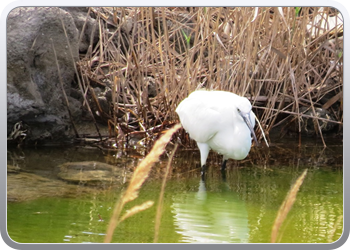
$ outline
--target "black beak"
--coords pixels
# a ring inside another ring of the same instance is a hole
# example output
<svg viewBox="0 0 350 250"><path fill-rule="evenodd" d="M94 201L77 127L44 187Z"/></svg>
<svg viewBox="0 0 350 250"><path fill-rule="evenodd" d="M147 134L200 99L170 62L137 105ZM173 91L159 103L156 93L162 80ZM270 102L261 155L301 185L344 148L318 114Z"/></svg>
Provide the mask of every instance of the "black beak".
<svg viewBox="0 0 350 250"><path fill-rule="evenodd" d="M249 129L250 129L252 137L253 137L256 144L258 146L259 144L256 137L254 130L254 128L253 128L250 120L250 116L249 116L250 114L249 113L245 115L241 114L242 117Z"/></svg>

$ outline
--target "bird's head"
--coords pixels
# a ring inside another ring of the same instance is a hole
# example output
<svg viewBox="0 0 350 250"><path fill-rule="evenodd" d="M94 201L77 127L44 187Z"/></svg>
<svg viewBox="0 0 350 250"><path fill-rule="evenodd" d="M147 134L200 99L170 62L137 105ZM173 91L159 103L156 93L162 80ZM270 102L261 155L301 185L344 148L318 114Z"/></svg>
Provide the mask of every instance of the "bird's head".
<svg viewBox="0 0 350 250"><path fill-rule="evenodd" d="M245 115L249 114L252 108L251 104L247 98L243 97L241 98L240 99L238 103L237 101L237 110L241 115Z"/></svg>
<svg viewBox="0 0 350 250"><path fill-rule="evenodd" d="M250 117L252 107L251 104L247 98L244 97L243 96L237 104L237 110L250 130L251 132L251 134L254 139L256 143L256 145L259 145L254 131L254 124L252 120L251 122L251 115Z"/></svg>

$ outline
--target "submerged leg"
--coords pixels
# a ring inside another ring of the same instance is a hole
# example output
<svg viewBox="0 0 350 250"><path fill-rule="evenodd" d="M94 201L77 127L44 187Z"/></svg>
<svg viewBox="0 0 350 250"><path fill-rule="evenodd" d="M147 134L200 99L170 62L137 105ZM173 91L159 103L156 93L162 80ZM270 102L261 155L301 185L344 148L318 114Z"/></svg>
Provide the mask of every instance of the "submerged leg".
<svg viewBox="0 0 350 250"><path fill-rule="evenodd" d="M221 166L221 170L222 178L225 183L226 179L226 165L227 159L224 159L222 165Z"/></svg>
<svg viewBox="0 0 350 250"><path fill-rule="evenodd" d="M205 181L205 177L206 169L207 169L206 165L203 165L201 168L201 178L204 182Z"/></svg>
<svg viewBox="0 0 350 250"><path fill-rule="evenodd" d="M226 165L227 159L224 159L222 164L221 167L221 171L225 171L226 167Z"/></svg>
<svg viewBox="0 0 350 250"><path fill-rule="evenodd" d="M224 159L222 164L221 167L222 180L225 182L226 182L226 164L227 160L225 159Z"/></svg>

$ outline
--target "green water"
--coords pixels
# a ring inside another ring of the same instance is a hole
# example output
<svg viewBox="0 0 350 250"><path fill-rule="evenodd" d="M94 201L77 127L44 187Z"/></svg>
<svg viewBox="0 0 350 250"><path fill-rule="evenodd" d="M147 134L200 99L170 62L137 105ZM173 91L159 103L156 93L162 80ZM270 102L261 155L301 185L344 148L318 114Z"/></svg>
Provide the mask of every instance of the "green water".
<svg viewBox="0 0 350 250"><path fill-rule="evenodd" d="M317 243L334 242L341 236L343 228L343 191L342 146L323 148L313 145L300 149L290 146L277 145L267 150L253 149L250 156L243 162L228 161L226 180L223 180L219 169L220 157L214 154L210 154L208 173L204 182L200 179L200 171L197 167L199 160L198 151L179 151L175 156L172 166L172 174L166 184L158 242L173 243L233 243L237 242L250 243L259 243L270 242L272 227L279 208L293 183L307 167L308 172L291 210L281 226L278 236L278 242L305 243ZM73 194L39 198L18 202L7 202L7 227L9 236L16 242L25 243L60 243L103 242L110 217L115 204L122 190L126 188L127 183L119 189L112 188L88 193L75 190ZM157 206L162 179L157 170L164 169L168 159L164 156L159 163L154 166L153 173L142 188L138 198L126 206L123 211L150 199L156 203L150 208L123 221L114 232L113 242L128 243L152 243L154 239ZM98 159L105 162L110 153L102 153L97 150L50 149L24 150L26 161L21 165L28 171L52 178L55 176L54 166L65 161L70 161ZM127 159L125 164L137 165L139 161L136 157L118 156ZM33 164L37 155L48 156L44 164Z"/></svg>

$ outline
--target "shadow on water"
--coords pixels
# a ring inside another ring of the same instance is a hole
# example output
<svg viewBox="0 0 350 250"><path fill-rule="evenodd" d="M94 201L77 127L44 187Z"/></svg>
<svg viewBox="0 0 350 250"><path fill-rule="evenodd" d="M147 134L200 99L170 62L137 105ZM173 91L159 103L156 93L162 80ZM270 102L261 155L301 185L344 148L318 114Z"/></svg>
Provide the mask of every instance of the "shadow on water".
<svg viewBox="0 0 350 250"><path fill-rule="evenodd" d="M211 152L208 159L208 168L205 181L201 179L198 150L178 150L172 162L172 174L166 185L163 207L163 212L159 235L159 242L224 243L246 242L253 243L270 241L272 226L278 210L292 184L306 167L309 171L298 194L296 201L282 226L278 242L334 242L341 236L343 228L343 147L336 142L326 148L311 141L300 147L290 142L274 144L269 148L253 148L247 158L242 161L228 160L224 181L220 169L222 157ZM110 164L131 173L145 154L144 150L105 152L90 148L73 147L67 148L8 149L8 165L8 234L17 242L103 242L104 237L112 209L122 190L126 187L128 180L116 185L90 186L86 183L72 183L58 179L59 165L69 162L96 161ZM131 217L119 225L113 238L113 242L153 242L156 205ZM167 161L167 157L164 153L159 163L153 167L150 176L142 188L137 202L129 207L151 199L157 203L162 179Z"/></svg>

